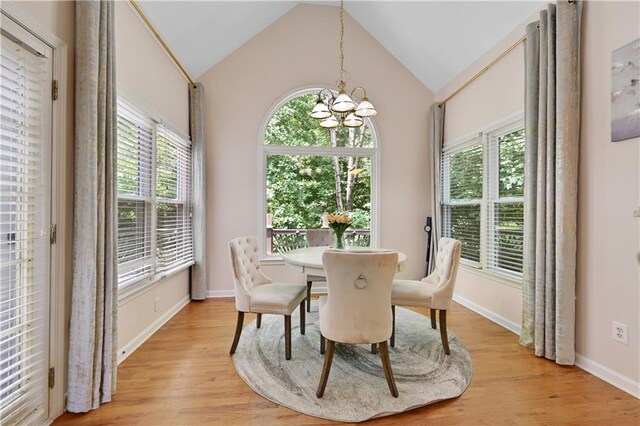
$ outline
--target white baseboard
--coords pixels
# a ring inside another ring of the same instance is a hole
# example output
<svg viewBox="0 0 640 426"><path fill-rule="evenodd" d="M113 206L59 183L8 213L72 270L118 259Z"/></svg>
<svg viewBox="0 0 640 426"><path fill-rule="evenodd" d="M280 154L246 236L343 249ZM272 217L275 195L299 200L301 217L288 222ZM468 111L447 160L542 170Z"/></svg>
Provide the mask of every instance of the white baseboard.
<svg viewBox="0 0 640 426"><path fill-rule="evenodd" d="M576 354L575 363L576 366L614 386L619 389L639 399L640 399L640 383L632 380L611 369L580 354Z"/></svg>
<svg viewBox="0 0 640 426"><path fill-rule="evenodd" d="M235 290L209 290L206 294L206 298L222 298L235 297ZM318 294L318 293L322 294L327 293L327 287L326 286L322 287L312 287L312 294Z"/></svg>
<svg viewBox="0 0 640 426"><path fill-rule="evenodd" d="M159 317L137 336L123 347L119 349L117 357L117 363L120 364L168 321L190 302L190 296L186 296L161 316Z"/></svg>
<svg viewBox="0 0 640 426"><path fill-rule="evenodd" d="M521 326L481 306L476 304L465 298L454 293L453 300L469 309L490 320L505 328L510 331L520 336L521 330Z"/></svg>
<svg viewBox="0 0 640 426"><path fill-rule="evenodd" d="M625 392L639 399L640 399L640 383L633 380L607 367L580 354L576 353L575 364L577 367L593 375ZM478 305L459 295L454 295L452 299L469 309L494 322L514 333L520 336L521 330L521 326L489 310Z"/></svg>
<svg viewBox="0 0 640 426"><path fill-rule="evenodd" d="M220 298L235 297L235 291L233 290L208 290L206 294L206 298Z"/></svg>

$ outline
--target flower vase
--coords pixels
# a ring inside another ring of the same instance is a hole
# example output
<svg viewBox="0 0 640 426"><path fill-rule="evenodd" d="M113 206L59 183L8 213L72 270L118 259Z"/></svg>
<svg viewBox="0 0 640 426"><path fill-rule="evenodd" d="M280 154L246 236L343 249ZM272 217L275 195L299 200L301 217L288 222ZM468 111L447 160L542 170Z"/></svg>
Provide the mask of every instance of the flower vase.
<svg viewBox="0 0 640 426"><path fill-rule="evenodd" d="M339 231L337 230L334 231L336 238L336 248L339 249L344 249L344 240L343 238L344 230Z"/></svg>

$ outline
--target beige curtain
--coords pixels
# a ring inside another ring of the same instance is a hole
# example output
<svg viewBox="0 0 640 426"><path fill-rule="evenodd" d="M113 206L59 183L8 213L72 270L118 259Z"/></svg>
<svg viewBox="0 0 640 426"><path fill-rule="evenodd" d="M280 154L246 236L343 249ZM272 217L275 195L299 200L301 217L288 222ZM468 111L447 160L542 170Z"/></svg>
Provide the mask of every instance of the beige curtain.
<svg viewBox="0 0 640 426"><path fill-rule="evenodd" d="M433 192L431 197L430 204L432 215L432 239L430 259L431 259L430 270L426 271L427 275L434 271L435 265L435 255L437 252L437 245L441 235L441 156L444 139L445 104L434 103L429 109L428 114L428 139L427 143L431 150L430 164L431 176L431 187Z"/></svg>
<svg viewBox="0 0 640 426"><path fill-rule="evenodd" d="M193 242L194 264L191 269L191 298L196 301L205 299L208 286L206 262L206 239L207 235L206 218L206 163L204 125L204 87L201 83L189 84L190 104L190 128L192 147L192 191L193 195L192 210Z"/></svg>
<svg viewBox="0 0 640 426"><path fill-rule="evenodd" d="M536 355L553 360L560 364L571 365L575 362L575 312L576 244L578 157L580 118L580 28L582 3L561 1L541 12L539 23L532 23L527 27L525 46L525 223L523 289L523 320L520 344L534 348Z"/></svg>
<svg viewBox="0 0 640 426"><path fill-rule="evenodd" d="M75 177L72 302L69 345L67 410L71 412L85 412L109 401L116 388L117 306L117 260L116 231L117 223L116 174L116 91L114 41L114 18L113 3L109 1L80 1L76 3L75 138Z"/></svg>

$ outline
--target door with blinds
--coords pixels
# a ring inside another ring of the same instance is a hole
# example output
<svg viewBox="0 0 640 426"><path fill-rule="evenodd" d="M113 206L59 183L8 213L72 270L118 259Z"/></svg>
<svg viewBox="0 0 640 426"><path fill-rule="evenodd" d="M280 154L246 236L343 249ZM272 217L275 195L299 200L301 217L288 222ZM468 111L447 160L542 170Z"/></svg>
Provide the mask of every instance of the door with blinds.
<svg viewBox="0 0 640 426"><path fill-rule="evenodd" d="M0 71L0 321L0 424L16 424L24 421L35 424L43 424L48 416L49 312L50 275L51 147L51 107L52 51L50 47L2 13L1 18Z"/></svg>

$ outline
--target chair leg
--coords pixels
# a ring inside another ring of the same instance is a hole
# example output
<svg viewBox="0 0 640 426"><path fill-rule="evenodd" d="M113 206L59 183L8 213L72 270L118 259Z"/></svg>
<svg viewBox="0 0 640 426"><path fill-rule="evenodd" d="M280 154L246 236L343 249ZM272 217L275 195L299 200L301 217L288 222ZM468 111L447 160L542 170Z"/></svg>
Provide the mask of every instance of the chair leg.
<svg viewBox="0 0 640 426"><path fill-rule="evenodd" d="M300 305L300 334L303 335L305 334L305 327L306 323L305 314L305 301L303 300Z"/></svg>
<svg viewBox="0 0 640 426"><path fill-rule="evenodd" d="M262 314L260 313L257 314L256 324L256 328L258 328L258 330L261 326Z"/></svg>
<svg viewBox="0 0 640 426"><path fill-rule="evenodd" d="M331 367L334 350L335 342L328 339L327 350L325 357L323 369L319 385L317 391L316 395L319 399L323 396L326 385L330 371Z"/></svg>
<svg viewBox="0 0 640 426"><path fill-rule="evenodd" d="M325 339L323 335L321 333L320 336L320 352L321 354L325 354Z"/></svg>
<svg viewBox="0 0 640 426"><path fill-rule="evenodd" d="M436 329L437 328L436 323L436 310L430 308L430 312L431 324L432 329Z"/></svg>
<svg viewBox="0 0 640 426"><path fill-rule="evenodd" d="M243 326L244 314L244 312L238 311L237 322L235 334L231 349L230 350L230 355L234 354L238 344L242 330Z"/></svg>
<svg viewBox="0 0 640 426"><path fill-rule="evenodd" d="M446 310L440 310L439 313L440 332L444 351L446 355L450 355L450 350L448 340L446 322Z"/></svg>
<svg viewBox="0 0 640 426"><path fill-rule="evenodd" d="M390 339L390 346L393 347L395 346L395 305L392 305L392 333Z"/></svg>
<svg viewBox="0 0 640 426"><path fill-rule="evenodd" d="M291 316L289 315L285 315L284 317L285 333L285 359L290 361L291 357Z"/></svg>
<svg viewBox="0 0 640 426"><path fill-rule="evenodd" d="M307 281L307 299L306 297L307 305L307 309L306 307L307 312L310 312L311 296L312 281Z"/></svg>
<svg viewBox="0 0 640 426"><path fill-rule="evenodd" d="M380 354L386 379L391 393L393 397L397 398L399 394L394 379L390 362L387 341L379 342Z"/></svg>
<svg viewBox="0 0 640 426"><path fill-rule="evenodd" d="M372 343L371 346L371 353L374 354L378 353L378 348L376 343Z"/></svg>

